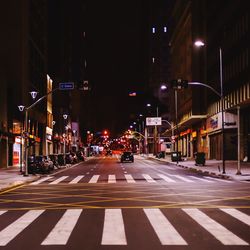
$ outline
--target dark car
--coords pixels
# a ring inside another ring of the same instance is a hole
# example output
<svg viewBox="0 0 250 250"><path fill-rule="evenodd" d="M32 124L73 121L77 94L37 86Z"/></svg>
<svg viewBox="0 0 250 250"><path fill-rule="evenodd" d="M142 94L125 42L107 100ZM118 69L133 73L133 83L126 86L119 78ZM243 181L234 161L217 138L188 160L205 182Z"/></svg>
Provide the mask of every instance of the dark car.
<svg viewBox="0 0 250 250"><path fill-rule="evenodd" d="M36 168L40 170L38 171L41 173L49 173L50 171L50 166L51 162L47 161L47 159L42 155L38 155L40 156L35 156L35 160Z"/></svg>
<svg viewBox="0 0 250 250"><path fill-rule="evenodd" d="M56 154L53 154L49 155L49 156L53 163L54 167L59 168L60 167L59 164L58 159L58 155Z"/></svg>
<svg viewBox="0 0 250 250"><path fill-rule="evenodd" d="M38 167L37 163L36 165L35 157L36 156L32 155L28 157L28 173L30 174L34 174L39 172L40 170Z"/></svg>
<svg viewBox="0 0 250 250"><path fill-rule="evenodd" d="M134 157L132 152L128 151L124 151L121 156L121 162L134 162Z"/></svg>
<svg viewBox="0 0 250 250"><path fill-rule="evenodd" d="M84 161L85 160L84 157L84 153L81 151L79 151L75 154L77 155L79 161Z"/></svg>

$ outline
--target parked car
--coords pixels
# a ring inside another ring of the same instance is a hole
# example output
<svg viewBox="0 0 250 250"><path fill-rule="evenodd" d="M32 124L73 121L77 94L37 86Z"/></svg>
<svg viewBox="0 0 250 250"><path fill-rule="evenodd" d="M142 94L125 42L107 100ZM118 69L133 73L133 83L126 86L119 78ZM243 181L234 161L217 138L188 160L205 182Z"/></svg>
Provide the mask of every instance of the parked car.
<svg viewBox="0 0 250 250"><path fill-rule="evenodd" d="M54 164L50 157L48 156L44 156L44 160L48 166L50 171L53 170L54 170Z"/></svg>
<svg viewBox="0 0 250 250"><path fill-rule="evenodd" d="M30 174L34 174L39 172L40 171L37 167L36 161L35 160L35 156L33 155L31 156L29 156L28 159L28 173Z"/></svg>
<svg viewBox="0 0 250 250"><path fill-rule="evenodd" d="M132 152L128 151L124 151L121 155L121 162L130 162L128 161L133 162L134 162L134 157Z"/></svg>
<svg viewBox="0 0 250 250"><path fill-rule="evenodd" d="M49 156L52 161L53 161L54 167L59 168L60 166L58 160L58 155L56 154L53 154L49 155Z"/></svg>
<svg viewBox="0 0 250 250"><path fill-rule="evenodd" d="M70 152L71 155L73 160L73 163L77 163L78 162L78 158L75 152Z"/></svg>
<svg viewBox="0 0 250 250"><path fill-rule="evenodd" d="M38 155L40 156L35 156L35 161L36 167L40 173L49 173L50 171L50 164L52 164L48 161L46 159L43 155Z"/></svg>
<svg viewBox="0 0 250 250"><path fill-rule="evenodd" d="M84 158L84 153L82 151L78 151L76 154L78 158L78 160L82 161L86 160Z"/></svg>
<svg viewBox="0 0 250 250"><path fill-rule="evenodd" d="M74 163L74 159L72 155L70 154L72 153L66 153L65 156L66 164L73 164Z"/></svg>
<svg viewBox="0 0 250 250"><path fill-rule="evenodd" d="M106 152L106 156L110 155L111 157L112 155L112 150L108 149Z"/></svg>
<svg viewBox="0 0 250 250"><path fill-rule="evenodd" d="M58 156L58 162L59 166L63 166L64 164L64 154L58 154L57 158Z"/></svg>

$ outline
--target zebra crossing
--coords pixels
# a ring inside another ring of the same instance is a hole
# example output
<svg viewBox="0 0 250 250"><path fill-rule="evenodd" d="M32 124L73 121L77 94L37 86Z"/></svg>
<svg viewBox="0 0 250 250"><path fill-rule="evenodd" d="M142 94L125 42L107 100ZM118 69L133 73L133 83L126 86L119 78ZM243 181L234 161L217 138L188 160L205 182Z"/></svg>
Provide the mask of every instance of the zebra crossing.
<svg viewBox="0 0 250 250"><path fill-rule="evenodd" d="M184 227L186 222L189 226L188 218L192 219L198 229L194 230L204 230L214 238L220 244L227 246L248 246L250 243L250 239L247 235L243 236L238 236L239 232L228 229L226 225L222 225L209 215L206 210L194 208L185 208L179 209L183 216L181 221L170 220L172 209L145 208L143 209L138 209L142 217L138 218L138 224L146 220L150 228L150 235L162 245L184 246L191 245L190 241L187 235L183 236L175 224L183 223ZM86 221L86 216L91 216L83 209L66 209L61 216L56 219L54 225L51 226L46 233L44 239L37 243L44 246L67 245L73 234L77 234L77 230L81 231L83 227L90 227L92 226L78 221ZM129 219L125 209L115 208L109 208L101 210L102 217L97 217L100 219L94 222L101 226L101 237L98 241L100 245L119 245L124 246L129 245L130 239L126 233L126 225L128 225ZM16 236L31 237L25 234L25 229L34 227L36 222L36 234L39 234L39 226L37 229L37 223L46 223L46 216L47 210L29 210L23 214L4 228L0 230L0 246L6 246L19 238ZM215 208L216 212L221 213L220 216L226 216L227 222L231 219L236 219L237 228L241 228L243 224L247 227L249 233L250 221L250 216L246 213L234 208ZM0 211L0 219L4 216L11 216L16 211L10 211ZM143 235L143 230L148 230L142 226L140 230ZM189 230L190 235L193 235L191 226ZM55 213L58 212L54 210L51 212ZM81 239L84 240L84 234ZM135 223L134 221L129 223Z"/></svg>
<svg viewBox="0 0 250 250"><path fill-rule="evenodd" d="M121 181L128 183L142 183L143 181L147 183L157 183L161 182L170 183L198 183L196 182L205 183L214 183L216 182L231 183L231 181L214 178L206 176L199 176L201 177L193 176L184 176L173 174L154 174L152 177L148 174L143 174L134 176L130 174L126 174L117 176L113 174L102 176L97 174L93 175L85 174L87 175L80 175L75 177L67 176L56 177L52 176L44 177L36 181L31 183L30 185L36 185L45 183L50 185L54 185L62 183L64 184L93 183L108 183L113 184L117 183Z"/></svg>

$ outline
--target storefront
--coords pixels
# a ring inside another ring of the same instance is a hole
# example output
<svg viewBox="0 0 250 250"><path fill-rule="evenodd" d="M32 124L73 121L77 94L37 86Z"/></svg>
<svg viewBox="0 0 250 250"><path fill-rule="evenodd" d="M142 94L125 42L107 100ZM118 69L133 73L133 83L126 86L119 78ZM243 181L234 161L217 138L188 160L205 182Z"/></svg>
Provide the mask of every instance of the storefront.
<svg viewBox="0 0 250 250"><path fill-rule="evenodd" d="M15 139L13 146L13 166L20 166L22 162L22 160L23 154L22 156L23 148L22 140L21 136L16 136Z"/></svg>
<svg viewBox="0 0 250 250"><path fill-rule="evenodd" d="M207 119L206 124L207 136L208 146L209 144L208 158L211 159L221 160L222 158L222 117L221 112L217 114L212 116ZM225 159L228 160L236 160L237 158L237 140L235 143L233 140L234 137L237 137L237 115L233 113L225 112L224 123L224 145Z"/></svg>

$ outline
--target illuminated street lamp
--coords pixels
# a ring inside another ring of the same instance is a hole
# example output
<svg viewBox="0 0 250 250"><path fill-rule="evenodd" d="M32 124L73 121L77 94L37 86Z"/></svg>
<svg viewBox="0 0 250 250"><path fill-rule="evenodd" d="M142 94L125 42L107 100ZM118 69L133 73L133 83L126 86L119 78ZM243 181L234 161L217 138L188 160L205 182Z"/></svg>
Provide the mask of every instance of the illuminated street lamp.
<svg viewBox="0 0 250 250"><path fill-rule="evenodd" d="M222 123L221 131L222 133L222 166L223 172L221 173L225 174L225 151L224 147L225 143L224 123L224 103L223 98L224 100L223 85L223 73L222 62L223 64L222 57L222 50L220 46L219 51L219 57L220 75L220 94L218 94L220 98L221 105ZM197 47L201 47L205 46L205 44L202 40L198 40L193 44Z"/></svg>
<svg viewBox="0 0 250 250"><path fill-rule="evenodd" d="M24 138L24 142L25 156L25 160L24 158L25 163L24 168L25 166L24 176L28 176L28 135L28 110L34 106L41 98L40 99L28 107L26 107L23 105L19 105L18 108L21 112L25 111L25 125L22 134L21 138ZM37 95L37 92L35 91L29 92L34 100ZM21 161L21 165L23 165L22 163Z"/></svg>

